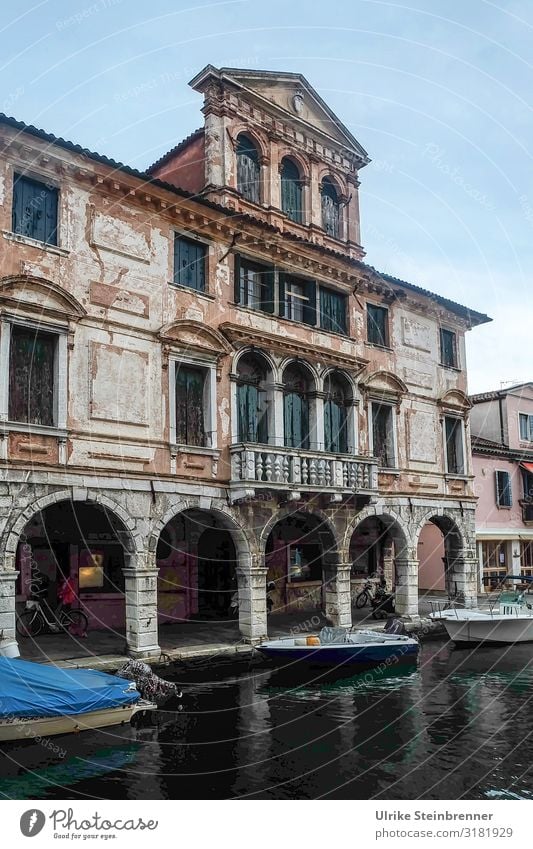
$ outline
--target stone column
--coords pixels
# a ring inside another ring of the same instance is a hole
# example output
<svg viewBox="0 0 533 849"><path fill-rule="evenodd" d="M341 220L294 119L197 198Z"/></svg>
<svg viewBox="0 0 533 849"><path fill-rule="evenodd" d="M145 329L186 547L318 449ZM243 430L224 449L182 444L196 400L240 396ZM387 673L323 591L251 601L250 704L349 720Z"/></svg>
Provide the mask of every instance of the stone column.
<svg viewBox="0 0 533 849"><path fill-rule="evenodd" d="M395 606L396 612L402 616L418 616L418 574L419 562L417 559L396 557L394 562L395 566Z"/></svg>
<svg viewBox="0 0 533 849"><path fill-rule="evenodd" d="M4 654L15 657L19 655L16 639L15 583L18 573L16 570L2 570L0 573L0 656Z"/></svg>
<svg viewBox="0 0 533 849"><path fill-rule="evenodd" d="M259 641L267 636L267 618L266 587L267 567L252 564L251 568L237 567L236 571L239 597L239 625L240 633L246 641L251 643Z"/></svg>
<svg viewBox="0 0 533 849"><path fill-rule="evenodd" d="M454 596L458 604L463 605L468 608L473 607L477 607L478 563L475 549L466 549L462 551L450 552L447 556L447 576L450 594Z"/></svg>
<svg viewBox="0 0 533 849"><path fill-rule="evenodd" d="M351 584L350 579L351 563L333 564L324 567L325 597L325 611L327 618L331 620L335 626L351 628L352 624L351 603Z"/></svg>
<svg viewBox="0 0 533 849"><path fill-rule="evenodd" d="M160 654L160 648L158 644L157 578L158 570L153 565L152 557L143 564L144 568L136 568L128 567L124 569L125 581L126 613L126 638L128 654L136 658L142 658Z"/></svg>

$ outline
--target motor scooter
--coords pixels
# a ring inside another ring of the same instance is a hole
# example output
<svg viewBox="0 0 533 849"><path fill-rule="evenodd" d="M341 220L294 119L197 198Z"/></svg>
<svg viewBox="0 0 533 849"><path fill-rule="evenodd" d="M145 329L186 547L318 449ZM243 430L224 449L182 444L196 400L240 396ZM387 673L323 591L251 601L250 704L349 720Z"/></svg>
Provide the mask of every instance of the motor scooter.
<svg viewBox="0 0 533 849"><path fill-rule="evenodd" d="M394 594L388 592L382 588L378 588L375 596L371 599L372 613L372 617L375 619L385 619L389 615L395 613L395 603Z"/></svg>

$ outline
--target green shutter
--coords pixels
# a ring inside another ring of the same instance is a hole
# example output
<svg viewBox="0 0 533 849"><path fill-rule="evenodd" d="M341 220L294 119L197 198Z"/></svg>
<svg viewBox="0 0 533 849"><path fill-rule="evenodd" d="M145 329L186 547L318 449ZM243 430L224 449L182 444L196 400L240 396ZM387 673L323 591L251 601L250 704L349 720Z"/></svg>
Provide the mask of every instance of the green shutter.
<svg viewBox="0 0 533 849"><path fill-rule="evenodd" d="M285 274L280 272L278 275L278 291L279 309L279 313L280 317L284 317L286 312L285 307Z"/></svg>
<svg viewBox="0 0 533 849"><path fill-rule="evenodd" d="M239 254L234 254L234 302L237 304L241 303L240 293L241 291L240 285L241 269L241 262Z"/></svg>
<svg viewBox="0 0 533 849"><path fill-rule="evenodd" d="M262 280L263 284L262 289L262 310L270 314L274 312L274 268L269 268L262 274Z"/></svg>
<svg viewBox="0 0 533 849"><path fill-rule="evenodd" d="M306 295L309 300L304 304L303 313L303 322L311 326L316 326L316 285L315 281L306 281Z"/></svg>

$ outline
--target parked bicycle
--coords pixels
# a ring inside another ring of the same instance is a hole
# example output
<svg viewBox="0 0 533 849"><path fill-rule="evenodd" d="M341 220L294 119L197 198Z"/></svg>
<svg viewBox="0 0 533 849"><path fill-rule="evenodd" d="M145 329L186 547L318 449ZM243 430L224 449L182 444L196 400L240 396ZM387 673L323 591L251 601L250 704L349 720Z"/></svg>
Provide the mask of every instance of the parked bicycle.
<svg viewBox="0 0 533 849"><path fill-rule="evenodd" d="M87 616L81 610L61 608L54 613L44 608L38 600L27 600L25 610L17 617L16 628L18 634L22 637L34 637L43 632L53 633L66 632L75 635L82 636L86 634L88 626Z"/></svg>

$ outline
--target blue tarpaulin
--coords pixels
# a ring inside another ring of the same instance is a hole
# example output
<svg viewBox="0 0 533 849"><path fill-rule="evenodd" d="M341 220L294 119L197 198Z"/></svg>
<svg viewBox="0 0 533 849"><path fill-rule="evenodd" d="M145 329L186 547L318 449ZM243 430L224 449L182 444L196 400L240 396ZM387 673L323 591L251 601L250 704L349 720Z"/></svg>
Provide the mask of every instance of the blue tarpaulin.
<svg viewBox="0 0 533 849"><path fill-rule="evenodd" d="M15 659L0 657L0 718L17 717L72 715L134 703L140 698L139 691L131 689L131 682L96 670L61 668Z"/></svg>

